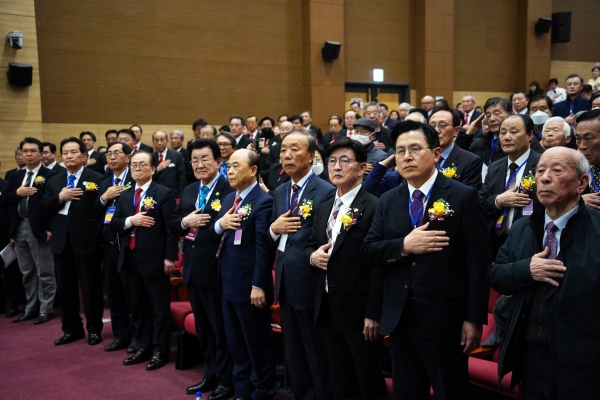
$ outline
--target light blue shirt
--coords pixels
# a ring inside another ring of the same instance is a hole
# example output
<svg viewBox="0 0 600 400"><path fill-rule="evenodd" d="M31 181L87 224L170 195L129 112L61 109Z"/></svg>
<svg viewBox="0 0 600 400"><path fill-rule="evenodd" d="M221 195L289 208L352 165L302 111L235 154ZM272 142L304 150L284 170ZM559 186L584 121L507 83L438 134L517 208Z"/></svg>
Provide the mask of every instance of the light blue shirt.
<svg viewBox="0 0 600 400"><path fill-rule="evenodd" d="M440 162L440 168L446 167L446 161L454 147L454 141L449 147L440 154L441 158L442 156L444 161Z"/></svg>
<svg viewBox="0 0 600 400"><path fill-rule="evenodd" d="M236 197L238 194L241 198L240 204L244 202L245 197L253 190L258 183L254 182L252 185L245 189L240 193L241 192L236 192ZM214 228L216 233L219 235L223 234L225 230L221 227L220 222L220 218L215 224Z"/></svg>
<svg viewBox="0 0 600 400"><path fill-rule="evenodd" d="M543 240L542 244L546 242L547 233L545 229L549 222L554 222L554 223L558 229L555 233L555 235L557 242L557 256L560 251L560 239L562 231L566 226L570 218L577 213L578 209L578 205L577 205L565 214L553 221L550 216L545 212L544 233Z"/></svg>

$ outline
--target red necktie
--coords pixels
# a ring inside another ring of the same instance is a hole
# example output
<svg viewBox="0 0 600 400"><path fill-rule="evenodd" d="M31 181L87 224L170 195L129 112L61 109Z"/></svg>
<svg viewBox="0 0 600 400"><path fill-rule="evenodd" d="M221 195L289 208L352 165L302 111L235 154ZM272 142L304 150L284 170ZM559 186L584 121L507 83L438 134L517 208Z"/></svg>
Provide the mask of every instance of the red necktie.
<svg viewBox="0 0 600 400"><path fill-rule="evenodd" d="M469 115L468 113L465 113L465 117L464 122L465 125L468 125Z"/></svg>
<svg viewBox="0 0 600 400"><path fill-rule="evenodd" d="M142 188L137 188L135 194L135 202L134 204L136 205L135 210L136 215L139 211L141 207L141 198ZM130 250L134 250L136 242L136 239L135 234L136 228L134 226L132 233L131 237L130 235L128 246Z"/></svg>
<svg viewBox="0 0 600 400"><path fill-rule="evenodd" d="M240 195L236 195L233 205L234 210L233 211L234 214L237 213L239 206L242 200L242 199Z"/></svg>
<svg viewBox="0 0 600 400"><path fill-rule="evenodd" d="M161 152L159 155L159 163L162 163L164 160L163 154Z"/></svg>

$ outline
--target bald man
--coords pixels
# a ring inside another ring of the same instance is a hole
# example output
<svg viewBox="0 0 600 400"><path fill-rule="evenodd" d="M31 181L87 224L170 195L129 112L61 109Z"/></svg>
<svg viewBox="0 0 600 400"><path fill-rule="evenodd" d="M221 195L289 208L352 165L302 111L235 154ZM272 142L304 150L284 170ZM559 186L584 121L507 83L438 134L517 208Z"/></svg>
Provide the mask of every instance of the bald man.
<svg viewBox="0 0 600 400"><path fill-rule="evenodd" d="M429 116L431 114L431 110L432 110L434 106L435 100L433 97L429 96L426 96L421 99L421 107L427 111Z"/></svg>

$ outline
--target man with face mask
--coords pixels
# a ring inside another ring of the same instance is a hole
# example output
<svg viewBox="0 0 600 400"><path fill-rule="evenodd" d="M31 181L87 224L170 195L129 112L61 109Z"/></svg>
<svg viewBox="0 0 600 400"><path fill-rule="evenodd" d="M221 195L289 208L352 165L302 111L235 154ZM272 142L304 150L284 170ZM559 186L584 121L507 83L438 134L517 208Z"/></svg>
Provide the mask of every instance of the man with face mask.
<svg viewBox="0 0 600 400"><path fill-rule="evenodd" d="M377 163L387 158L387 154L382 150L374 146L373 139L375 134L376 122L369 118L360 118L354 122L354 134L352 139L364 146L367 153L367 167L363 176L363 181L366 180L369 173Z"/></svg>
<svg viewBox="0 0 600 400"><path fill-rule="evenodd" d="M552 115L554 109L552 100L548 97L544 95L537 95L532 97L528 105L528 113L534 123L536 136L541 139L542 132L542 128L544 124Z"/></svg>

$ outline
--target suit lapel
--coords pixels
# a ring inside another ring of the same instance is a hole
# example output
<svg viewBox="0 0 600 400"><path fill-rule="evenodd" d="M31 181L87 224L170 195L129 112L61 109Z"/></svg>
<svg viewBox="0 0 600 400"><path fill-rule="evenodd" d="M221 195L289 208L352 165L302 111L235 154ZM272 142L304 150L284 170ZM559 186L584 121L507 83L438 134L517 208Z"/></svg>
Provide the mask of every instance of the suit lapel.
<svg viewBox="0 0 600 400"><path fill-rule="evenodd" d="M440 222L436 220L431 221L429 217L428 209L431 208L435 201L442 199L451 205L451 194L450 187L451 185L448 179L443 176L442 174L438 174L433 186L431 194L427 202L424 212L423 223L431 222L430 229L434 229L432 228Z"/></svg>
<svg viewBox="0 0 600 400"><path fill-rule="evenodd" d="M145 194L143 200L142 198L142 202L144 199L151 198L156 202L157 201L155 196L157 187L157 184L153 181L152 181ZM139 211L151 211L151 209L149 210L145 209L142 204L142 206ZM154 208L155 207L160 205L159 204L155 204Z"/></svg>
<svg viewBox="0 0 600 400"><path fill-rule="evenodd" d="M352 211L354 216L358 222L363 214L365 209L365 202L368 196L366 190L362 186L354 199L351 204L348 211ZM334 246L331 252L331 254L335 253L339 248L347 237L349 230L344 229L343 225L340 226L340 232L336 238ZM342 216L338 215L338 219Z"/></svg>
<svg viewBox="0 0 600 400"><path fill-rule="evenodd" d="M445 162L444 161L443 167L446 168L451 167L453 163L454 164L459 168L458 161L460 157L459 147L455 144L453 148Z"/></svg>

